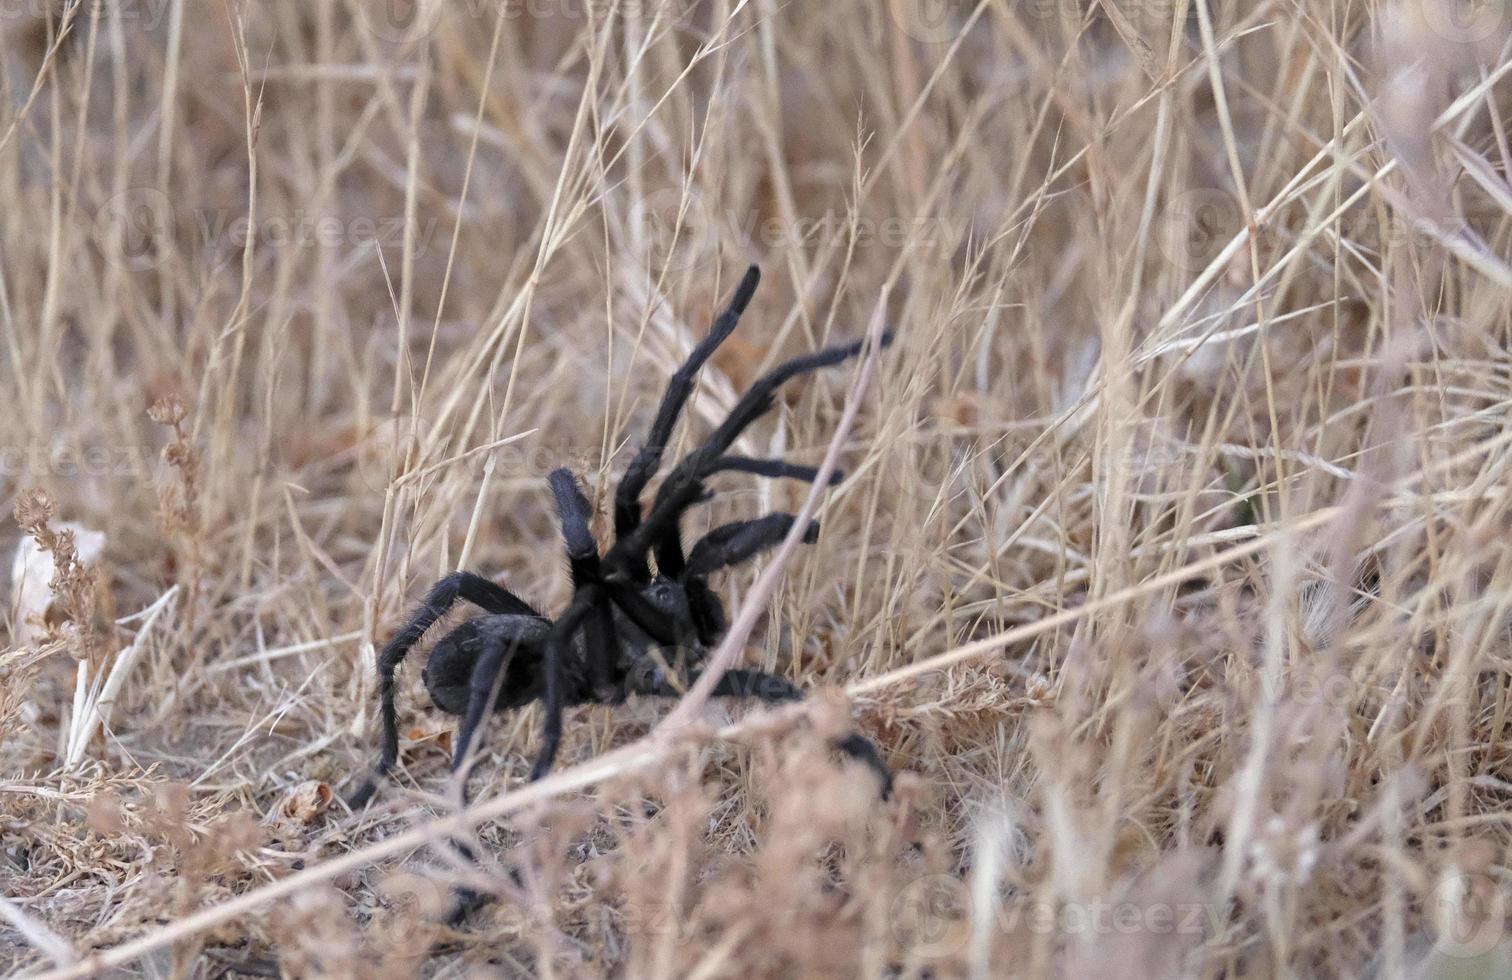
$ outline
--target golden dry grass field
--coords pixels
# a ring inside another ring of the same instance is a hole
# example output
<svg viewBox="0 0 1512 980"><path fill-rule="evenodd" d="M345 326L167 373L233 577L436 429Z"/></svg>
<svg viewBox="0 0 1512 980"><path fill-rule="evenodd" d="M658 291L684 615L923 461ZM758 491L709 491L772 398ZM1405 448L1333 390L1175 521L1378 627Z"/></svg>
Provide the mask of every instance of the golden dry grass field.
<svg viewBox="0 0 1512 980"><path fill-rule="evenodd" d="M1512 7L1499 0L426 0L0 0L0 733L0 971L12 976L569 977L1488 977L1512 975L1512 136ZM437 628L398 673L401 766L363 809L345 803L378 754L377 654L438 577L471 568L554 614L573 592L547 473L576 470L607 547L615 485L645 438L663 388L754 262L764 279L738 330L703 370L661 472L707 436L756 377L785 359L891 328L887 350L793 380L732 451L845 470L832 488L727 472L682 524L686 540L727 521L817 506L819 538L714 576L736 626L720 649L813 694L799 705L642 698L569 708L555 773L528 781L544 723L539 705L491 716L464 803L448 766L457 720L431 706L420 673ZM898 780L885 801L872 774L831 748L851 724L876 742ZM460 886L493 899L454 927L447 915Z"/></svg>

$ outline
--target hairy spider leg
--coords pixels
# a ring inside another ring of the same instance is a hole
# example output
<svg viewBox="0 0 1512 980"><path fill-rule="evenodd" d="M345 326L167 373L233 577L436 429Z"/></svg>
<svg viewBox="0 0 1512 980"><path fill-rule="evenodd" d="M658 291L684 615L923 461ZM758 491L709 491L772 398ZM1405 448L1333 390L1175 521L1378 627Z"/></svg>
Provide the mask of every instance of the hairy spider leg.
<svg viewBox="0 0 1512 980"><path fill-rule="evenodd" d="M703 577L690 577L683 581L684 591L696 634L704 645L711 647L718 643L728 629L728 623L723 604L719 597Z"/></svg>
<svg viewBox="0 0 1512 980"><path fill-rule="evenodd" d="M465 714L459 728L451 766L454 774L460 773L460 803L466 807L470 772L464 771L474 741L498 699L511 661L521 649L540 642L549 631L549 621L533 617L502 615L483 618L478 625L483 645L469 675L469 698ZM491 897L466 887L457 887L456 900L446 918L449 925L456 926L469 914L489 901ZM477 854L466 841L451 837L450 842L467 861L477 864Z"/></svg>
<svg viewBox="0 0 1512 980"><path fill-rule="evenodd" d="M771 478L788 478L811 482L817 478L818 468L788 462L783 460L727 455L721 457L708 469L706 476L726 471L745 472ZM655 550L658 572L667 577L680 580L685 579L686 561L682 545L679 523L675 522L655 543ZM829 484L833 485L843 479L843 473L837 471L830 476Z"/></svg>
<svg viewBox="0 0 1512 980"><path fill-rule="evenodd" d="M693 389L693 379L700 368L735 329L760 280L759 269L752 264L746 271L729 305L714 322L708 335L694 349L670 380L647 438L629 466L616 491L614 520L616 539L629 535L642 521L640 495L658 468L678 417ZM649 579L649 570L643 559L638 563L626 563L625 571L638 583Z"/></svg>
<svg viewBox="0 0 1512 980"><path fill-rule="evenodd" d="M764 550L780 543L790 531L796 519L795 515L779 511L759 518L729 523L715 528L697 542L690 552L685 573L689 578L704 578L718 570L744 562ZM811 520L803 538L804 543L813 544L817 539L819 524Z"/></svg>
<svg viewBox="0 0 1512 980"><path fill-rule="evenodd" d="M712 696L751 699L770 704L790 703L803 700L803 693L785 678L763 671L744 669L731 669L722 676L712 691ZM862 734L852 732L834 741L835 747L848 756L864 764L874 772L881 784L880 796L885 800L891 795L892 775L876 746ZM682 691L666 680L648 676L646 683L638 687L638 693L664 697L681 697ZM689 680L696 683L696 674Z"/></svg>
<svg viewBox="0 0 1512 980"><path fill-rule="evenodd" d="M552 491L556 509L559 518L574 586L597 580L600 558L597 543L591 532L591 505L583 494L573 473L568 468L557 468L548 475L548 483Z"/></svg>
<svg viewBox="0 0 1512 980"><path fill-rule="evenodd" d="M542 698L544 719L542 743L529 781L539 780L550 771L560 743L562 731L563 694L561 680L562 664L572 636L585 617L591 614L602 599L598 584L590 584L575 590L573 598L567 609L554 623L544 642L543 657L544 688Z"/></svg>
<svg viewBox="0 0 1512 980"><path fill-rule="evenodd" d="M597 543L590 529L592 509L572 472L564 467L553 471L548 477L562 529L574 591L600 583L600 557ZM615 673L617 639L610 608L600 601L584 617L584 630L589 681L597 698L606 701L618 685Z"/></svg>
<svg viewBox="0 0 1512 980"><path fill-rule="evenodd" d="M570 605L554 623L544 642L543 670L544 678L542 702L544 715L542 743L529 780L535 781L544 777L552 767L561 741L564 694L562 688L562 664L576 630L589 616L602 615L607 611L606 598L618 605L657 642L672 642L672 632L666 624L667 617L632 588L620 583L590 582L575 590ZM644 617L638 618L635 610L645 613ZM598 655L590 650L589 656Z"/></svg>
<svg viewBox="0 0 1512 980"><path fill-rule="evenodd" d="M452 770L455 774L462 769L474 736L488 715L497 697L496 689L516 651L518 645L496 637L485 640L483 651L475 663L470 679L467 710L459 726L452 761ZM462 797L466 800L466 778L463 776Z"/></svg>
<svg viewBox="0 0 1512 980"><path fill-rule="evenodd" d="M591 584L599 586L633 623L660 644L680 642L673 620L644 597L636 588L620 583L603 583L600 573L601 561L597 544L590 531L591 505L581 492L577 479L567 468L558 468L548 478L562 524L574 589L579 590ZM584 619L590 680L602 701L619 687L615 670L617 639L609 606L599 601Z"/></svg>
<svg viewBox="0 0 1512 980"><path fill-rule="evenodd" d="M760 518L723 525L712 530L691 549L687 564L687 587L691 596L694 582L705 592L707 576L720 569L746 561L761 551L779 544L790 531L797 516L786 513L773 513ZM772 703L801 700L803 693L784 678L764 672L737 669L726 672L714 689L714 696L749 697ZM845 754L867 765L881 780L881 795L884 800L891 795L892 775L875 744L858 733L852 732L836 741L836 747ZM820 526L812 521L804 534L804 543L814 543Z"/></svg>
<svg viewBox="0 0 1512 980"><path fill-rule="evenodd" d="M371 798L383 778L391 772L398 759L398 733L394 684L395 672L410 650L431 626L449 611L458 599L466 600L490 613L526 615L540 618L540 614L522 599L487 579L469 572L454 572L437 582L403 628L393 636L380 654L377 667L382 733L380 759L374 771L349 798L348 805L354 809L364 806Z"/></svg>
<svg viewBox="0 0 1512 980"><path fill-rule="evenodd" d="M601 559L590 529L591 505L581 491L576 477L567 468L558 468L548 478L562 525L574 590L580 590L592 585L599 587L635 624L659 643L674 643L677 639L675 627L670 618L646 599L637 589L623 584L603 584L601 574ZM609 605L598 601L584 617L590 679L596 691L606 696L619 686L615 671L617 640Z"/></svg>
<svg viewBox="0 0 1512 980"><path fill-rule="evenodd" d="M781 543L797 518L789 513L773 513L760 518L726 524L713 529L695 543L688 555L681 578L697 633L705 645L714 645L728 628L722 603L708 583L708 577L716 571L745 561L761 551ZM806 544L817 540L818 523L812 521L803 539Z"/></svg>
<svg viewBox="0 0 1512 980"><path fill-rule="evenodd" d="M728 627L723 606L715 592L708 586L706 575L688 575L682 550L680 528L675 524L657 545L658 567L665 574L680 579L683 584L695 630L700 642L707 646L716 643ZM816 468L774 459L755 459L739 456L721 456L712 472L732 471L745 472L769 478L789 478L810 482L817 478L818 472ZM829 485L835 485L843 479L844 474L837 470L831 474ZM785 534L785 530L778 534L778 540ZM695 551L702 542L695 544Z"/></svg>
<svg viewBox="0 0 1512 980"><path fill-rule="evenodd" d="M743 472L771 478L790 478L812 483L818 477L818 468L792 463L778 459L752 458L735 455L721 456L710 472L713 473L727 471ZM830 476L828 483L832 486L844 480L844 473L836 469Z"/></svg>
<svg viewBox="0 0 1512 980"><path fill-rule="evenodd" d="M705 492L703 479L717 471L725 453L744 430L774 405L775 391L786 381L799 374L840 363L859 354L866 344L864 340L829 348L785 362L755 382L737 403L725 420L706 441L683 458L661 484L650 512L629 534L618 537L604 561L609 579L637 575L645 553L655 547L672 555L679 521L684 511L702 498ZM891 342L891 334L882 337L882 346Z"/></svg>

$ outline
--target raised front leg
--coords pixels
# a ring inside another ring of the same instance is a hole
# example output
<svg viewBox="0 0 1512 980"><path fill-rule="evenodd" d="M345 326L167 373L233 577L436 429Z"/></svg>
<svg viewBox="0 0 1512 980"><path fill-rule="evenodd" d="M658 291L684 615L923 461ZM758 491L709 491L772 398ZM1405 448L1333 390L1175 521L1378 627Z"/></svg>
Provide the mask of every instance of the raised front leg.
<svg viewBox="0 0 1512 980"><path fill-rule="evenodd" d="M687 359L670 380L645 443L633 459L617 490L615 505L615 529L617 538L626 536L641 523L640 494L656 472L677 419L693 388L693 379L699 369L735 329L759 282L760 274L756 266L750 266L744 275L728 307L715 321L707 337L696 346ZM650 575L642 561L636 570L636 581L643 581Z"/></svg>
<svg viewBox="0 0 1512 980"><path fill-rule="evenodd" d="M703 480L722 468L738 468L729 464L726 454L741 433L775 404L775 393L784 382L800 374L838 364L860 353L866 347L866 340L829 348L785 362L757 380L705 442L693 450L674 467L658 489L652 508L642 521L637 519L628 533L622 529L605 562L612 569L639 567L642 555L673 532L683 513L701 498L705 491ZM882 336L883 347L891 342L891 333Z"/></svg>
<svg viewBox="0 0 1512 980"><path fill-rule="evenodd" d="M789 513L773 513L757 519L735 522L715 528L696 543L689 553L685 574L689 578L704 578L716 571L748 560L760 552L779 544L790 531L796 518ZM804 534L804 543L816 542L819 529L817 522L811 522Z"/></svg>

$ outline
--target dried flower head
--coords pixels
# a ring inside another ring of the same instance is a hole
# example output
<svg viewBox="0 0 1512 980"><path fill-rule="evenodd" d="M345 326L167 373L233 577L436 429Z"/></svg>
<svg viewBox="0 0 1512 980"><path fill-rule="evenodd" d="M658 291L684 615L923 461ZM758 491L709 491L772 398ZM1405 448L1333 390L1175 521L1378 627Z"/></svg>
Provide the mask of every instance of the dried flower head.
<svg viewBox="0 0 1512 980"><path fill-rule="evenodd" d="M188 410L187 404L181 396L175 393L162 396L149 405L148 414L153 421L159 424L177 427L186 419Z"/></svg>
<svg viewBox="0 0 1512 980"><path fill-rule="evenodd" d="M14 516L19 526L28 534L37 538L55 514L55 507L51 495L42 489L33 487L23 491L18 497L14 510Z"/></svg>
<svg viewBox="0 0 1512 980"><path fill-rule="evenodd" d="M21 625L17 635L22 643L32 639L67 639L76 657L93 658L100 650L104 636L96 626L100 595L100 575L81 553L81 544L76 527L66 526L55 529L50 523L56 509L53 500L44 489L32 488L20 493L14 511L17 523L31 539L21 541L13 567L13 587L17 592L16 606ZM103 544L103 534L85 531L88 553L97 556ZM46 589L38 588L37 581L46 576ZM32 572L33 580L27 580L27 572Z"/></svg>

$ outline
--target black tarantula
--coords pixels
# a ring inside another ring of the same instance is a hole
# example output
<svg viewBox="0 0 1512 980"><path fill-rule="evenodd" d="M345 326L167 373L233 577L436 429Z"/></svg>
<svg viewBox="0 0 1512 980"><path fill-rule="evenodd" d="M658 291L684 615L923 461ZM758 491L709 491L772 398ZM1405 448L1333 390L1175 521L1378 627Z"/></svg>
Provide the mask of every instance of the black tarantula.
<svg viewBox="0 0 1512 980"><path fill-rule="evenodd" d="M657 469L698 370L735 328L760 279L755 265L744 274L731 302L670 381L647 440L629 466L614 498L615 543L602 555L590 530L591 508L569 469L556 469L548 477L562 527L573 587L571 603L554 622L507 590L478 575L460 571L443 578L380 654L377 670L383 733L377 770L350 797L352 808L363 806L398 760L394 671L427 630L461 598L487 613L463 622L435 644L422 677L436 707L462 717L451 765L459 768L486 712L521 707L539 698L545 706L544 740L530 779L539 779L549 771L560 743L563 707L587 703L619 704L631 693L675 697L683 689L663 673L662 664L684 664L695 680L703 657L728 627L722 604L708 584L708 576L782 542L796 517L782 512L716 527L685 552L678 523L685 510L713 496L703 481L724 470L813 481L817 470L775 459L756 459L727 454L739 434L773 406L776 388L797 374L840 363L862 352L865 341L830 348L788 361L756 381L709 438L680 461L661 484L649 512L643 513L640 496ZM801 699L801 692L783 678L760 671L732 669L721 678L713 694L782 702ZM838 749L870 766L881 780L883 797L890 791L891 775L874 744L854 732L838 741ZM815 541L818 524L810 524L804 540Z"/></svg>

